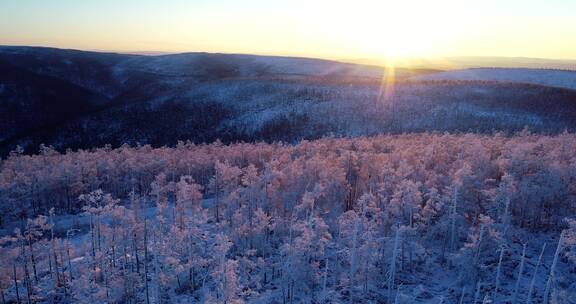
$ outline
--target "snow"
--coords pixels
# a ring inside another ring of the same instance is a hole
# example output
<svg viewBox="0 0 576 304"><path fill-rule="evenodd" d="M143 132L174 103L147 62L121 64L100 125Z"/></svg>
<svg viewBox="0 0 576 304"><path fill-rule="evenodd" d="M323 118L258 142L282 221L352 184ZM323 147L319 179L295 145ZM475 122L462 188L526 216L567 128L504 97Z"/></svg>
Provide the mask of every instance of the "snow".
<svg viewBox="0 0 576 304"><path fill-rule="evenodd" d="M321 76L336 75L344 75L358 77L364 77L381 78L384 70L383 68L336 62L332 61L313 59L299 58L279 57L259 56L254 58L253 62L257 64L263 64L268 67L270 72L274 74L286 74L309 75Z"/></svg>
<svg viewBox="0 0 576 304"><path fill-rule="evenodd" d="M82 261L86 258L84 257L76 257L78 258L71 259L72 264L73 263L77 263Z"/></svg>
<svg viewBox="0 0 576 304"><path fill-rule="evenodd" d="M144 302L144 283L148 283L153 302L161 295L169 302L183 303L224 296L232 303L287 303L286 290L293 291L293 303L432 303L470 303L476 292L476 279L483 285L478 296L509 304L517 281L522 248L526 243L526 258L517 303L524 303L531 280L535 277L535 301L541 301L556 253L559 252L551 298L569 304L574 293L576 260L571 249L576 243L576 221L559 222L573 210L571 181L576 175L573 162L576 136L568 133L555 136L532 135L525 132L514 136L414 134L365 138L306 141L294 146L278 144L180 145L175 148L128 148L15 157L2 164L2 193L17 194L20 185L36 179L45 196L56 197L66 183L58 174L65 173L68 181L83 180L80 203L90 204L89 214L62 214L54 217L56 236L63 239L50 242L50 227L40 226L45 238L33 244L39 279L32 284L40 303L49 303L52 295L66 296L62 289L54 287L56 276L48 270L55 248L60 268L75 299L119 300L133 287L136 301ZM21 247L12 240L1 244L0 275L7 298L16 299L10 267L17 264L21 290L24 277L20 257L30 257L28 247ZM100 190L92 191L84 172L91 172L120 202ZM362 189L349 210L343 206L354 178ZM151 187L140 194L126 196L134 177ZM534 276L540 249L546 242L542 263ZM561 228L564 232L565 243L556 251ZM194 288L188 278L191 268L194 272ZM135 271L134 260L139 259L140 272ZM549 200L556 203L546 206L538 203ZM32 223L47 223L41 216ZM144 264L149 275L144 280ZM16 167L22 174L13 176ZM26 205L24 196L18 206ZM17 227L19 222L5 223ZM13 235L9 230L1 235Z"/></svg>
<svg viewBox="0 0 576 304"><path fill-rule="evenodd" d="M123 61L112 67L113 73L119 80L136 71L156 74L163 77L184 77L188 79L205 80L210 80L228 78L288 76L314 76L319 77L326 76L380 78L382 77L384 69L380 67L359 65L326 60L306 58L231 54L187 53L169 55L137 57Z"/></svg>

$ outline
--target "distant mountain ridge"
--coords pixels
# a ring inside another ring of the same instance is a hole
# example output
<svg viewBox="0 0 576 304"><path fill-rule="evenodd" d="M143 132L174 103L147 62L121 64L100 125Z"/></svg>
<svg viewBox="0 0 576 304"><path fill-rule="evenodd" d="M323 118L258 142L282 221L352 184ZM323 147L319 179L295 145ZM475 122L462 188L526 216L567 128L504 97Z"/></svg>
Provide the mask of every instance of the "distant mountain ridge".
<svg viewBox="0 0 576 304"><path fill-rule="evenodd" d="M576 91L546 82L495 79L488 77L470 80L455 71L441 73L431 70L395 69L395 84L382 82L390 77L383 68L317 59L227 54L190 53L149 56L28 47L0 47L0 154L5 155L19 145L34 153L42 142L60 149L73 149L128 144L174 145L180 140L190 140L194 142L278 140L290 142L327 136L350 136L406 132L439 131L513 132L528 126L531 130L550 133L576 129ZM572 79L559 72L550 71L546 78L570 84ZM535 70L521 70L514 73L524 77L540 77ZM456 75L448 80L441 75Z"/></svg>
<svg viewBox="0 0 576 304"><path fill-rule="evenodd" d="M415 68L438 69L447 70L473 68L520 68L543 69L555 69L576 71L576 59L548 59L540 58L518 57L477 56L461 56L458 57L422 58L398 58L394 61L396 66L407 68ZM387 60L367 59L350 59L342 61L360 64L372 64L386 66Z"/></svg>
<svg viewBox="0 0 576 304"><path fill-rule="evenodd" d="M532 84L571 89L576 90L576 71L563 70L541 69L507 68L473 68L469 69L442 72L426 75L420 75L413 78L419 80L458 80L481 81L505 81L510 82Z"/></svg>

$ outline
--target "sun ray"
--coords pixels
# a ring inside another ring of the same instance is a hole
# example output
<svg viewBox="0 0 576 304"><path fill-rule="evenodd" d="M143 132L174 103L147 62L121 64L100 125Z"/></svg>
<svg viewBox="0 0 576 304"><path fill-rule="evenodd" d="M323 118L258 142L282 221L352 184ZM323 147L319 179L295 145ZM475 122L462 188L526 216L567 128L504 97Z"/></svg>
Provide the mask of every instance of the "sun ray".
<svg viewBox="0 0 576 304"><path fill-rule="evenodd" d="M395 64L393 60L388 60L385 67L382 79L380 84L378 96L378 103L383 105L387 109L391 108L395 90L396 77Z"/></svg>

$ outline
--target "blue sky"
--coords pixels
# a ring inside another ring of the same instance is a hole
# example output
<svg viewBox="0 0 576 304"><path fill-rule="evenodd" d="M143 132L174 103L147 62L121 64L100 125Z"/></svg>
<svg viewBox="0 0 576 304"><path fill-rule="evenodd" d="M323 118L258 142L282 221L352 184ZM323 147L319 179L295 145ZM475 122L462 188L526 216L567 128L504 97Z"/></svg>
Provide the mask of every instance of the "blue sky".
<svg viewBox="0 0 576 304"><path fill-rule="evenodd" d="M211 51L315 56L329 58L395 56L474 56L479 55L560 58L576 58L576 0L489 0L481 1L459 0L406 0L402 1L380 0L333 1L323 0L310 1L298 0L288 1L174 0L0 0L0 44L35 45L100 50L137 51Z"/></svg>

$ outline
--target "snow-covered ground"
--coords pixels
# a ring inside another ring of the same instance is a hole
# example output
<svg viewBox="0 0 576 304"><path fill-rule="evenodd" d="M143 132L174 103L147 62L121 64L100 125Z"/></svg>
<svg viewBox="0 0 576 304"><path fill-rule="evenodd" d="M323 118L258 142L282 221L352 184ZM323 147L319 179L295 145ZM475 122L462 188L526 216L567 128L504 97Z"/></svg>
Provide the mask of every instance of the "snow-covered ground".
<svg viewBox="0 0 576 304"><path fill-rule="evenodd" d="M461 265L453 262L457 254L446 254L447 260L441 261L443 244L432 242L426 244L426 253L432 260L426 262L424 267L418 265L419 271L410 270L406 273L399 273L397 280L401 282L396 289L395 303L412 303L435 304L440 302L449 303L471 303L480 303L485 297L494 303L513 303L514 291L518 283L517 303L527 302L526 292L533 283L538 293L546 285L556 249L559 235L555 232L543 233L530 233L520 229L510 229L508 238L512 240L505 247L501 269L500 288L497 294L494 290L495 281L479 281L475 287L461 281L467 275ZM87 214L61 215L54 218L55 225L54 230L75 248L69 260L61 271L66 272L72 269L72 274L80 273L81 268L91 263L89 253L79 249L90 242L90 220ZM359 289L355 291L358 301L363 297L375 298L378 303L387 303L388 291L385 282L378 283L370 282L369 294L365 294ZM248 299L247 303L261 304L268 303L282 303L282 296L275 287ZM142 210L142 216L147 220L149 227L158 227L157 208L150 205ZM487 251L482 258L488 261L483 268L496 270L500 250ZM334 289L324 294L325 301L320 303L348 303L349 301L341 299ZM170 299L174 303L188 303L198 300L189 294L181 294ZM337 259L341 249L336 246L327 246L325 256ZM167 224L176 225L172 210L175 206L170 202L167 211ZM316 303L310 295L300 294L296 303ZM42 288L50 288L51 279L45 272L39 284ZM216 234L219 229L215 222L204 225L205 231ZM521 278L519 281L519 267L522 257L523 244L526 244L525 260ZM204 199L201 204L205 208L212 208L214 199ZM535 268L543 244L547 244L540 265ZM327 286L335 286L339 284L336 277L328 277ZM108 216L100 219L102 225L108 225L112 222ZM537 293L534 298L535 303L542 303L541 295ZM566 269L559 269L560 276L565 276ZM9 288L6 295L13 296L14 290ZM151 283L153 289L159 288L152 278ZM404 263L404 249L402 249L402 266ZM140 295L140 300L144 302L144 297ZM127 254L127 258L132 258L131 254ZM71 232L67 238L66 231ZM575 303L569 299L567 303Z"/></svg>

